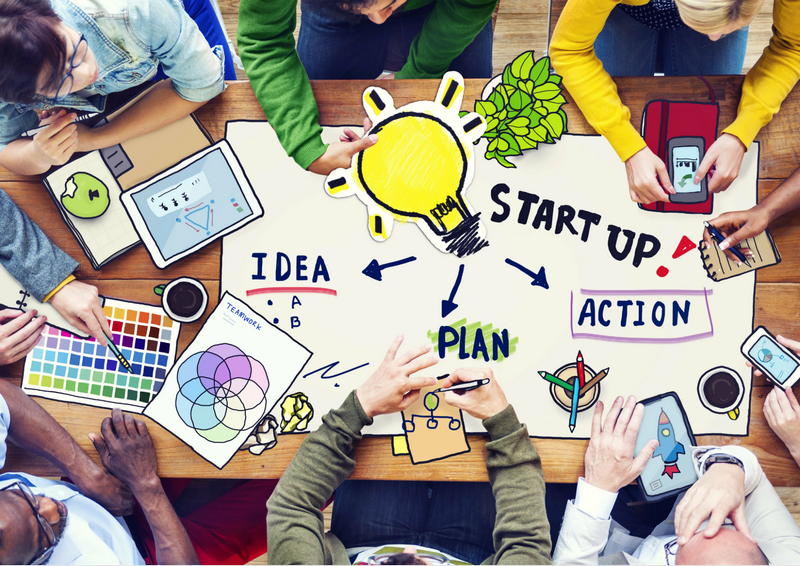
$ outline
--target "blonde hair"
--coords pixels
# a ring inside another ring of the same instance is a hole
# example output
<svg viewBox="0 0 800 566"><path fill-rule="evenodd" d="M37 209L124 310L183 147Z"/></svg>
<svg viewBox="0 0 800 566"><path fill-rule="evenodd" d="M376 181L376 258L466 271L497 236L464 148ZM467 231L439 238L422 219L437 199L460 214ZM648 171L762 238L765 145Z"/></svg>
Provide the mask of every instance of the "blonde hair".
<svg viewBox="0 0 800 566"><path fill-rule="evenodd" d="M681 17L685 24L696 31L705 34L713 34L720 33L731 24L740 23L749 23L761 9L764 0L675 0Z"/></svg>

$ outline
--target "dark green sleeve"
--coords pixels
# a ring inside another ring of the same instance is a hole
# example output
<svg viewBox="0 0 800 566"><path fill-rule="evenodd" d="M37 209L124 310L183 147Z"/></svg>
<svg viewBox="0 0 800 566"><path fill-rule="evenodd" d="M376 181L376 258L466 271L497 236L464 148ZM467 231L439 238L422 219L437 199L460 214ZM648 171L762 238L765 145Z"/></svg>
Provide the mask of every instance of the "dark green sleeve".
<svg viewBox="0 0 800 566"><path fill-rule="evenodd" d="M355 465L355 460L352 453L355 443L362 437L360 429L372 423L372 419L366 416L353 390L339 409L333 410L323 417L323 424L305 439L288 468L281 478L267 504L268 564L326 564L325 553L323 516L320 510L339 485L349 477Z"/></svg>
<svg viewBox="0 0 800 566"><path fill-rule="evenodd" d="M452 61L462 53L471 43L491 18L498 0L436 0L436 5L426 19L420 32L412 42L407 63L396 75L396 79L411 79L440 78L448 69Z"/></svg>
<svg viewBox="0 0 800 566"><path fill-rule="evenodd" d="M495 499L497 515L493 536L495 554L483 564L551 564L550 552L551 548L549 524L545 508L545 485L540 458L528 435L527 427L519 422L513 407L509 405L505 410L482 423L493 439L485 445L488 453L486 464Z"/></svg>
<svg viewBox="0 0 800 566"><path fill-rule="evenodd" d="M239 53L256 96L284 149L304 170L325 152L327 146L322 141L318 110L307 74L295 49L293 33L296 23L296 0L241 0L237 38Z"/></svg>

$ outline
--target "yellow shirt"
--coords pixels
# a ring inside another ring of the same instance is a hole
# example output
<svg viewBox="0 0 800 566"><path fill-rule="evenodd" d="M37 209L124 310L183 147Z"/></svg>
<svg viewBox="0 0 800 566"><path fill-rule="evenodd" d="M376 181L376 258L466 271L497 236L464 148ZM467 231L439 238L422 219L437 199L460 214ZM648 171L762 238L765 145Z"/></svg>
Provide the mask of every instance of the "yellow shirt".
<svg viewBox="0 0 800 566"><path fill-rule="evenodd" d="M588 121L598 133L606 137L623 161L645 147L645 143L638 130L630 122L630 111L621 102L614 82L604 69L594 50L594 44L617 0L568 0L556 26L550 48L550 55L555 71L563 77L563 83ZM773 12L773 36L760 58L746 76L736 120L722 132L736 136L748 148L762 127L769 122L800 77L800 0L775 0ZM649 0L624 0L625 5L646 5Z"/></svg>

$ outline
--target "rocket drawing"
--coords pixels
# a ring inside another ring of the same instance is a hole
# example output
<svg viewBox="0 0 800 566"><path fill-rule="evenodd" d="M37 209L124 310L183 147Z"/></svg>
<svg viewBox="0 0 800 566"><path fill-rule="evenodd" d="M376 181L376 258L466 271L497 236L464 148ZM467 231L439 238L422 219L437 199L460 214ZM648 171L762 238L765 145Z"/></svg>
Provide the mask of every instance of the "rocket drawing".
<svg viewBox="0 0 800 566"><path fill-rule="evenodd" d="M677 463L680 454L685 454L685 450L683 444L676 441L673 426L663 409L659 418L657 439L659 443L652 457L660 456L665 466L664 470L661 475L668 475L671 480L674 473L680 473Z"/></svg>

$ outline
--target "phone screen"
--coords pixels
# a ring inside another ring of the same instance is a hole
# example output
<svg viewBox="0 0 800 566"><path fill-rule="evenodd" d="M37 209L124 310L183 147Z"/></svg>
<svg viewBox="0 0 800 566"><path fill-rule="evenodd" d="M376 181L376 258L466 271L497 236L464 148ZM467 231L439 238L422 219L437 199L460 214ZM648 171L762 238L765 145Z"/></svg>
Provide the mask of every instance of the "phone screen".
<svg viewBox="0 0 800 566"><path fill-rule="evenodd" d="M678 193L696 193L702 190L701 184L694 185L694 178L699 167L700 163L700 151L698 147L694 146L682 146L680 147L674 147L672 153L673 185Z"/></svg>
<svg viewBox="0 0 800 566"><path fill-rule="evenodd" d="M751 348L748 355L758 362L761 367L765 369L776 382L783 384L799 365L784 352L778 344L768 336L761 336Z"/></svg>

